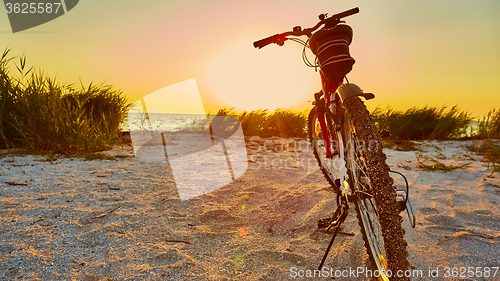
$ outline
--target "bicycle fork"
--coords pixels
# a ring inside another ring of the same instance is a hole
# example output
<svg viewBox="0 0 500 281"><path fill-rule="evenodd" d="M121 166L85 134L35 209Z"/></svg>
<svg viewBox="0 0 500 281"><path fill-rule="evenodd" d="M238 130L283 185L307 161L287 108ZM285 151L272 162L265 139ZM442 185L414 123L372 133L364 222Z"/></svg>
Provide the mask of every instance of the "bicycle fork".
<svg viewBox="0 0 500 281"><path fill-rule="evenodd" d="M324 98L320 98L319 92L315 94L316 104L316 115L318 119L321 129L321 131L326 151L326 157L328 158L332 158L332 153L330 139L327 129L326 123L325 120L325 115L326 111Z"/></svg>
<svg viewBox="0 0 500 281"><path fill-rule="evenodd" d="M326 97L322 98L323 92L315 93L316 115L321 128L321 132L323 139L326 151L326 157L331 159L339 153L337 152L332 152L332 146L329 134L327 129L332 129L334 131L340 131L340 122L335 114L330 111L326 106L327 102L331 102L329 100L330 95L331 94L327 93ZM333 124L327 124L331 126L331 128L328 128L326 121L327 117ZM335 148L338 150L338 147Z"/></svg>

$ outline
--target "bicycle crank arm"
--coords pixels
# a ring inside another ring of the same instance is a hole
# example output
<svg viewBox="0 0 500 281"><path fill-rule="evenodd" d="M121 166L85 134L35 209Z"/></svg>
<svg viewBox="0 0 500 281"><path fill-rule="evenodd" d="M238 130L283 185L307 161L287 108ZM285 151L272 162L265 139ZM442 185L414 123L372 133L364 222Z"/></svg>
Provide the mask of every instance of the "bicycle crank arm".
<svg viewBox="0 0 500 281"><path fill-rule="evenodd" d="M327 231L329 231L331 227L335 227L340 226L340 224L344 221L348 214L348 206L344 198L341 203L342 204L337 204L337 208L331 218L319 219L317 221L317 227L320 228L327 228Z"/></svg>
<svg viewBox="0 0 500 281"><path fill-rule="evenodd" d="M334 218L336 217L321 219L317 220L318 229L319 228L326 228L326 231L331 231L329 230L333 227L339 227L342 222L344 221L348 214L348 212L347 211L343 211L338 218Z"/></svg>

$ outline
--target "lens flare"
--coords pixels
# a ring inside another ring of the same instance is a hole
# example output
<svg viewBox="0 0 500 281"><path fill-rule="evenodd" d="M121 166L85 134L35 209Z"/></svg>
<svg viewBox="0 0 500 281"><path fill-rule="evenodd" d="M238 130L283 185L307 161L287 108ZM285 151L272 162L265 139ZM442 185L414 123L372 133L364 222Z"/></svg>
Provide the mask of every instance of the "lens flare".
<svg viewBox="0 0 500 281"><path fill-rule="evenodd" d="M238 231L238 234L241 238L245 238L249 235L249 231L248 227L244 226L240 227Z"/></svg>

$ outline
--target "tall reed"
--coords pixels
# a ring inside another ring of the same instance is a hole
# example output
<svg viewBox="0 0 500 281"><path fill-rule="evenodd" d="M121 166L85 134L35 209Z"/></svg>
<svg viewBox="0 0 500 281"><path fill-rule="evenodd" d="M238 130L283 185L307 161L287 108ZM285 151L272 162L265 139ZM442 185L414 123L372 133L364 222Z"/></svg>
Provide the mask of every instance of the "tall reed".
<svg viewBox="0 0 500 281"><path fill-rule="evenodd" d="M269 114L267 110L259 110L248 112L243 112L239 118L241 122L243 131L247 135L257 135L265 137L273 136L288 137L306 137L307 121L307 116L302 112L294 112L290 110L281 109L277 109L273 112Z"/></svg>
<svg viewBox="0 0 500 281"><path fill-rule="evenodd" d="M422 108L412 108L405 111L398 111L390 108L382 109L378 107L374 110L370 114L378 130L388 130L393 137L409 140L434 139L441 140L453 138L458 138L466 135L469 124L472 120L471 114L459 110L456 105L448 110L446 106L440 108L436 107L426 107Z"/></svg>
<svg viewBox="0 0 500 281"><path fill-rule="evenodd" d="M493 110L488 111L487 115L481 119L480 119L478 123L477 136L482 139L491 138L499 139L500 137L500 110L495 109L491 109Z"/></svg>
<svg viewBox="0 0 500 281"><path fill-rule="evenodd" d="M248 136L258 136L265 137L278 136L286 138L291 137L305 137L307 128L307 119L305 113L301 112L295 112L290 110L278 109L270 113L267 109L263 109L240 113L236 112L233 108L220 108L216 114L209 114L213 131L217 134L217 132L222 133L232 131L236 125L234 121L239 120L244 134ZM209 132L208 121L202 119L187 125L182 131L189 132ZM234 118L222 118L226 116Z"/></svg>
<svg viewBox="0 0 500 281"><path fill-rule="evenodd" d="M26 69L26 57L19 57L19 63L14 65L18 72L17 77L9 72L13 57L9 57L10 50L5 50L0 60L0 147L7 148L20 148L35 152L42 152L49 151L68 154L73 153L98 151L109 148L119 133L119 124L122 122L129 105L120 91L115 90L110 86L100 85L78 86L60 84L40 71L33 68Z"/></svg>

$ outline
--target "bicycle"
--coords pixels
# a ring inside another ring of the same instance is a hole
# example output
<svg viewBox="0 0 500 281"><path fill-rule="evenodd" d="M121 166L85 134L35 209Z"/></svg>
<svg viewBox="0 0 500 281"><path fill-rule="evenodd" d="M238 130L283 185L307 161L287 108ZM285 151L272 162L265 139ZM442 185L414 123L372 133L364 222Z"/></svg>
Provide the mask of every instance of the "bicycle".
<svg viewBox="0 0 500 281"><path fill-rule="evenodd" d="M359 8L355 8L329 17L325 14L319 15L319 22L311 28L294 27L292 31L282 33L254 42L254 47L261 48L273 43L283 46L288 39L304 45L302 56L306 65L319 69L323 89L314 95L313 107L309 115L308 135L311 141L313 152L322 172L337 195L337 208L331 218L317 220L318 227L333 231L332 237L319 266L321 270L341 225L347 217L350 203L354 204L362 235L372 268L379 273L378 280L387 280L392 277L403 280L408 279L403 276L399 278L396 274L409 268L408 256L400 212L406 210L412 227L416 225L409 195L409 186L403 174L395 172L404 178L407 187L401 188L393 188L393 179L389 176L390 168L385 164L386 157L382 150L381 139L360 96L367 100L375 98L373 94L364 92L356 85L348 81L346 75L350 72L355 61L349 54L349 48L352 38L352 29L340 19L359 13ZM310 63L304 51L309 47L316 57L315 64ZM307 41L297 39L301 36L307 36Z"/></svg>

